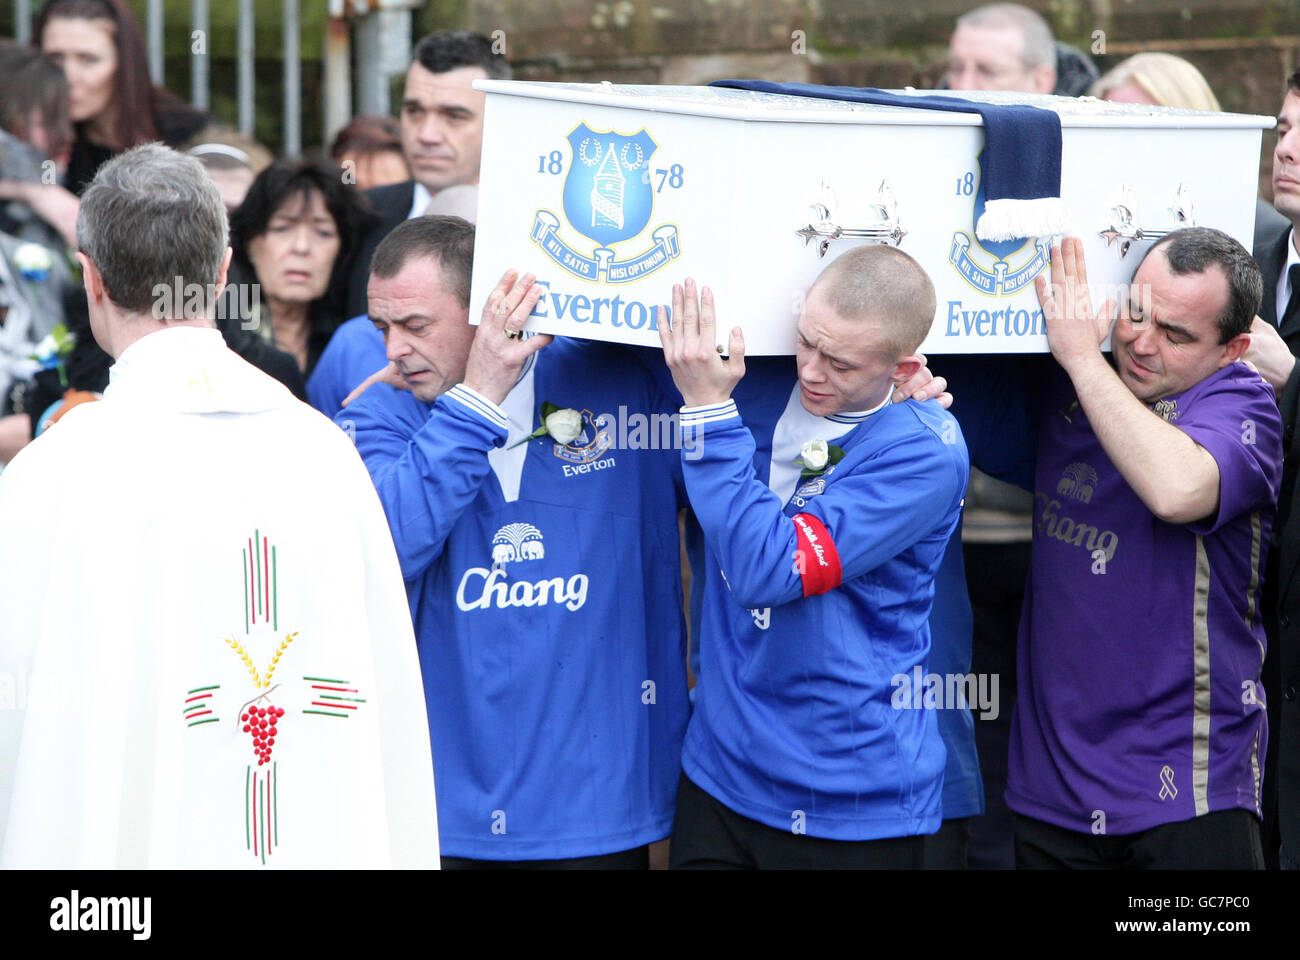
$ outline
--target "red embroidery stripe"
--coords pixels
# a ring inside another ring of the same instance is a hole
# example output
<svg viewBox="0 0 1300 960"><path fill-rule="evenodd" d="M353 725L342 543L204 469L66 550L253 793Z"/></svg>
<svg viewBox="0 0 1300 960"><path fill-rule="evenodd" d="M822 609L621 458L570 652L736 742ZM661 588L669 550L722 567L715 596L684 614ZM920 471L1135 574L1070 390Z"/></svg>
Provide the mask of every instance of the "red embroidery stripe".
<svg viewBox="0 0 1300 960"><path fill-rule="evenodd" d="M818 518L808 513L799 513L792 518L796 526L802 585L804 597L822 594L840 585L842 581L842 570L838 553L830 534Z"/></svg>
<svg viewBox="0 0 1300 960"><path fill-rule="evenodd" d="M203 710L188 715L184 718L188 721L203 715L210 714L214 711L208 710Z"/></svg>
<svg viewBox="0 0 1300 960"><path fill-rule="evenodd" d="M357 689L334 686L325 686L315 684L311 685L311 689L321 689L342 692L358 692Z"/></svg>
<svg viewBox="0 0 1300 960"><path fill-rule="evenodd" d="M188 698L183 702L188 703L206 698L210 698L213 694L207 693L204 694Z"/></svg>
<svg viewBox="0 0 1300 960"><path fill-rule="evenodd" d="M326 703L313 701L312 705L327 707L334 709L347 709L356 710L358 707L337 703Z"/></svg>

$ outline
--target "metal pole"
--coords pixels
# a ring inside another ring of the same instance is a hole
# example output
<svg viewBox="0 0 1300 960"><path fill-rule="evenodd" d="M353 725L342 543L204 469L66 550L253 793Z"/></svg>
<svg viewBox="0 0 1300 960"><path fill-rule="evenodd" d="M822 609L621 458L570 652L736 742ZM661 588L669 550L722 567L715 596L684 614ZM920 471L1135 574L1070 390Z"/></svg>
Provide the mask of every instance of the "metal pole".
<svg viewBox="0 0 1300 960"><path fill-rule="evenodd" d="M331 0L330 16L327 22L324 55L324 142L328 143L349 121L352 111L350 58L351 50L349 26L344 16L343 3L339 0Z"/></svg>
<svg viewBox="0 0 1300 960"><path fill-rule="evenodd" d="M358 112L362 114L383 114L388 112L386 78L380 56L380 13L373 11L363 16L357 24L356 32L357 54L357 66L356 91Z"/></svg>
<svg viewBox="0 0 1300 960"><path fill-rule="evenodd" d="M30 43L32 38L32 23L31 0L16 0L15 9L15 26L16 30L15 37L18 43L26 45Z"/></svg>
<svg viewBox="0 0 1300 960"><path fill-rule="evenodd" d="M283 46L284 98L283 118L284 130L284 152L289 155L298 155L301 151L301 74L298 0L283 0L283 24L284 42Z"/></svg>
<svg viewBox="0 0 1300 960"><path fill-rule="evenodd" d="M208 0L191 0L191 103L198 109L207 111L210 106L209 55L209 13Z"/></svg>
<svg viewBox="0 0 1300 960"><path fill-rule="evenodd" d="M238 19L238 125L240 132L252 136L254 129L254 53L254 13L253 0L239 0Z"/></svg>
<svg viewBox="0 0 1300 960"><path fill-rule="evenodd" d="M163 0L148 0L147 9L147 30L149 69L151 80L155 85L160 86L164 83L164 22Z"/></svg>

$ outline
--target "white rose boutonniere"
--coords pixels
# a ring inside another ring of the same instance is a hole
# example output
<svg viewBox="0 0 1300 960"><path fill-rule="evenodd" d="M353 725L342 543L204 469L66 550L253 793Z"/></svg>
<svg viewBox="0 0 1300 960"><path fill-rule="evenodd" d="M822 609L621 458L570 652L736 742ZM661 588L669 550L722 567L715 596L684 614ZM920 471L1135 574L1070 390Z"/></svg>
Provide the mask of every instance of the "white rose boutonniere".
<svg viewBox="0 0 1300 960"><path fill-rule="evenodd" d="M557 409L544 416L544 426L548 434L562 445L570 443L578 438L583 431L582 416L577 410L568 408Z"/></svg>
<svg viewBox="0 0 1300 960"><path fill-rule="evenodd" d="M580 412L571 408L560 408L551 402L543 402L541 409L541 426L526 437L511 445L512 448L533 439L548 435L561 445L569 444L578 438L583 433L583 418Z"/></svg>
<svg viewBox="0 0 1300 960"><path fill-rule="evenodd" d="M829 468L842 460L845 454L839 446L829 445L824 440L814 440L807 443L802 447L799 459L793 462L802 466L801 478L820 476Z"/></svg>

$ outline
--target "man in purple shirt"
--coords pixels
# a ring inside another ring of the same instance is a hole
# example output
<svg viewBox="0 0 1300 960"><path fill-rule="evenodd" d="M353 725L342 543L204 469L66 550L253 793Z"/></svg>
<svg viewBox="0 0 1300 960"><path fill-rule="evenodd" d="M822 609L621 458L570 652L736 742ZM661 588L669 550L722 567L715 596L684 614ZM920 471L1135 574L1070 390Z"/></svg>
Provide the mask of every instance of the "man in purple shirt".
<svg viewBox="0 0 1300 960"><path fill-rule="evenodd" d="M1052 252L1051 281L1038 280L1051 351L1062 369L1048 386L1040 408L1032 565L1019 639L1017 701L1011 740L1007 800L1015 815L1018 867L1262 868L1258 817L1267 728L1260 672L1266 644L1259 611L1261 581L1281 473L1281 425L1272 389L1242 359L1261 294L1260 273L1244 247L1218 230L1192 227L1155 244L1139 267L1112 333L1113 367L1100 350L1113 311L1092 312L1080 242L1070 238Z"/></svg>

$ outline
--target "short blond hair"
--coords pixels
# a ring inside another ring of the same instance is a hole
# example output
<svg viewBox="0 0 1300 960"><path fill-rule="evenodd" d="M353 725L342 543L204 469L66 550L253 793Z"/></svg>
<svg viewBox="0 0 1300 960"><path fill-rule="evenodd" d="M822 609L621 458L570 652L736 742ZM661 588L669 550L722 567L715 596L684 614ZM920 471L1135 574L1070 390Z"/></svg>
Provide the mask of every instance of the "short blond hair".
<svg viewBox="0 0 1300 960"><path fill-rule="evenodd" d="M880 326L884 346L898 358L914 353L928 334L933 321L937 302L933 284L919 263L905 252L887 245L864 245L841 254L820 274L810 289L809 297L815 290L840 317L872 322Z"/></svg>
<svg viewBox="0 0 1300 960"><path fill-rule="evenodd" d="M1207 81L1198 69L1185 59L1164 52L1149 52L1135 55L1123 61L1100 77L1091 88L1090 95L1104 99L1112 91L1129 83L1135 84L1145 91L1158 106L1217 112L1222 109Z"/></svg>

